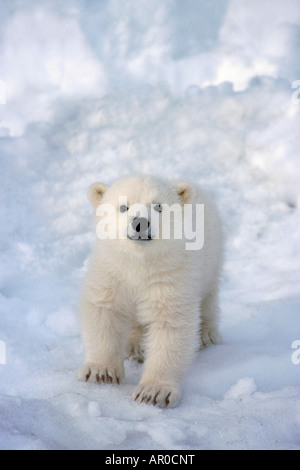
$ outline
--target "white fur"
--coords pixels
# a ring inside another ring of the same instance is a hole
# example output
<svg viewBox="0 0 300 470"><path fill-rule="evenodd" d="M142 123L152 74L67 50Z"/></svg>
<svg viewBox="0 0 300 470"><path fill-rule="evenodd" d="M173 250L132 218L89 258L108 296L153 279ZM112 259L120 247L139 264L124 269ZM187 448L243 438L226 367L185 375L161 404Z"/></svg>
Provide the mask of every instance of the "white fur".
<svg viewBox="0 0 300 470"><path fill-rule="evenodd" d="M140 361L145 357L144 369L140 383L134 390L133 397L136 401L156 404L161 407L175 407L180 399L184 375L197 349L220 340L218 329L218 287L223 245L221 227L216 208L210 198L201 190L194 185L180 184L143 175L136 175L119 180L109 187L97 183L89 189L89 198L95 208L101 203L112 203L118 209L118 196L127 196L129 205L138 203L148 206L154 203L174 204L195 203L205 204L204 233L204 247L197 251L188 251L185 247L185 240L171 240L156 239L140 243L129 239L97 240L84 282L81 298L82 332L86 350L85 363L79 370L79 379L91 382L103 382L120 383L124 378L124 359L130 354ZM120 219L120 229L124 231L128 221L125 213Z"/></svg>

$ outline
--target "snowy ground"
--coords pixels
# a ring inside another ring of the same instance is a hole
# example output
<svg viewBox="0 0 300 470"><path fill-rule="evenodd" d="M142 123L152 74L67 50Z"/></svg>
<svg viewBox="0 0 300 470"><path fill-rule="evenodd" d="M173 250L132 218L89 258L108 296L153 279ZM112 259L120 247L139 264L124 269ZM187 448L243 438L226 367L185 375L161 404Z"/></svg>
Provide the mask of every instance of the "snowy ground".
<svg viewBox="0 0 300 470"><path fill-rule="evenodd" d="M217 2L189 0L71 1L0 0L0 94L0 141L0 340L6 344L6 365L0 363L0 449L300 449L300 354L291 344L300 338L299 154L300 94L291 84L300 78L300 6L298 0L221 0ZM182 401L177 409L163 410L132 402L131 393L141 374L141 365L126 362L126 383L120 386L83 384L76 381L76 371L83 359L83 349L78 327L77 310L78 290L94 238L92 211L85 196L88 185L96 180L107 182L137 171L193 179L209 188L216 197L225 225L227 247L221 294L223 345L211 347L199 354L187 375Z"/></svg>

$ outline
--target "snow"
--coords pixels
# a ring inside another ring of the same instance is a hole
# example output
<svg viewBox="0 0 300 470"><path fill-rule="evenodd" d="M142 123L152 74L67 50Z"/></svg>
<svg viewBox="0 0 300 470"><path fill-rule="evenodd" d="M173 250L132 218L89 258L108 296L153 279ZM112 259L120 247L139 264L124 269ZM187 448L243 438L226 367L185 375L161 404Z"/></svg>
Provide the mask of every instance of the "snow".
<svg viewBox="0 0 300 470"><path fill-rule="evenodd" d="M256 390L256 386L254 381L252 377L245 377L241 379L236 383L236 384L231 387L229 391L225 394L225 399L231 399L229 398L235 399L245 397L253 394Z"/></svg>
<svg viewBox="0 0 300 470"><path fill-rule="evenodd" d="M293 83L300 79L299 45L300 9L298 0L222 0L218 1L114 0L59 0L0 2L0 202L0 449L300 449L300 343L299 154L300 96ZM77 302L80 285L95 235L91 208L86 197L87 186L97 180L107 183L137 171L195 180L212 191L220 208L226 235L226 256L221 285L221 327L224 343L201 351L186 375L183 397L177 409L165 410L132 402L131 394L141 375L142 365L126 360L126 382L120 386L78 383L75 374L84 357L78 322Z"/></svg>

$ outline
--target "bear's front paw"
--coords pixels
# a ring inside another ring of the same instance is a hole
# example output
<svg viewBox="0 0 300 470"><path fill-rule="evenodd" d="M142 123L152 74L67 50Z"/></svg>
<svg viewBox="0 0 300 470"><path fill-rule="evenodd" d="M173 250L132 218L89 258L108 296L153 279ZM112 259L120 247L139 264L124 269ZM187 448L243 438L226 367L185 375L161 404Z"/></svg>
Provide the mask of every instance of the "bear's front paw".
<svg viewBox="0 0 300 470"><path fill-rule="evenodd" d="M105 366L95 363L86 363L79 369L78 374L78 379L81 381L96 383L116 383L118 384L123 381L125 376L124 372L124 368L116 365Z"/></svg>
<svg viewBox="0 0 300 470"><path fill-rule="evenodd" d="M202 349L212 344L221 344L222 342L222 337L221 335L216 328L203 328L202 333L201 331L200 345L200 349Z"/></svg>
<svg viewBox="0 0 300 470"><path fill-rule="evenodd" d="M171 386L147 383L143 384L139 384L135 389L133 395L133 399L139 403L145 403L150 404L157 405L162 408L167 407L176 407L180 399L180 394L179 390Z"/></svg>

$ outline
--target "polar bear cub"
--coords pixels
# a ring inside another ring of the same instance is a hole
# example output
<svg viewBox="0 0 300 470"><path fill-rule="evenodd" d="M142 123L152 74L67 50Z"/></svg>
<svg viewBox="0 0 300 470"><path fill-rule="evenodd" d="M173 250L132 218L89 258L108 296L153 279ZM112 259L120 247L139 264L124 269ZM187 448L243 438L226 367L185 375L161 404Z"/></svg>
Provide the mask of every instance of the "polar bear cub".
<svg viewBox="0 0 300 470"><path fill-rule="evenodd" d="M134 400L164 407L175 407L180 399L185 373L198 348L221 341L218 331L219 304L218 299L218 289L223 247L221 224L216 208L209 196L194 184L174 182L146 175L135 175L122 178L109 187L97 182L89 188L88 196L96 212L97 237L83 285L81 297L81 325L85 351L85 362L78 372L79 381L118 383L124 381L124 359L131 356L144 363L142 378L133 393Z"/></svg>

